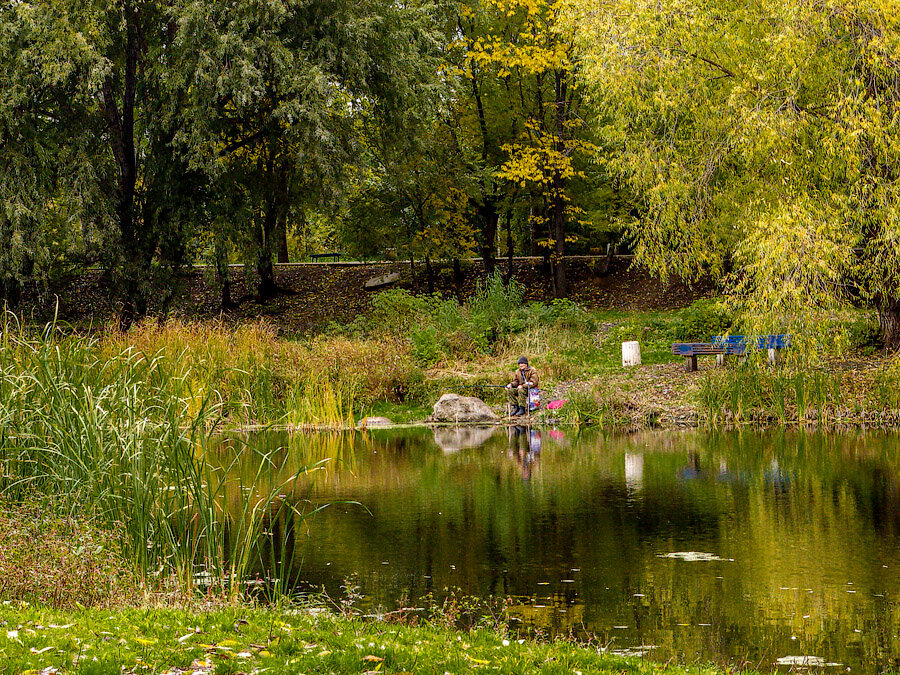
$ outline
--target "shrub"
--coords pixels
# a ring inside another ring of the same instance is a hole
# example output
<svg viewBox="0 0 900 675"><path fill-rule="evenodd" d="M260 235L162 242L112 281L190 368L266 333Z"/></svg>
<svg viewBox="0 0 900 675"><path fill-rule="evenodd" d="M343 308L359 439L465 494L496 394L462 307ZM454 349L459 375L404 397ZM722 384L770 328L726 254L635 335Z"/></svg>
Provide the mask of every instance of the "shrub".
<svg viewBox="0 0 900 675"><path fill-rule="evenodd" d="M393 335L408 335L424 321L429 321L436 304L440 303L440 298L433 296L417 296L403 289L390 289L379 293L372 299L370 312L362 320L370 328L369 332L386 333Z"/></svg>
<svg viewBox="0 0 900 675"><path fill-rule="evenodd" d="M523 319L530 324L538 323L543 325L590 330L593 330L593 320L588 312L575 302L566 298L556 299L547 304L534 302L529 304L527 308L527 314Z"/></svg>
<svg viewBox="0 0 900 675"><path fill-rule="evenodd" d="M474 315L480 315L486 317L491 324L496 326L501 324L506 317L522 306L524 295L524 287L513 278L508 285L503 283L502 274L496 273L488 278L484 284L479 283L469 305L470 312Z"/></svg>
<svg viewBox="0 0 900 675"><path fill-rule="evenodd" d="M861 356L871 356L882 350L884 345L878 324L869 317L858 316L847 327L847 337L850 347L858 352Z"/></svg>
<svg viewBox="0 0 900 675"><path fill-rule="evenodd" d="M433 324L422 328L412 333L413 350L413 354L419 364L425 367L430 367L436 364L440 359L444 350L438 340L437 329Z"/></svg>
<svg viewBox="0 0 900 675"><path fill-rule="evenodd" d="M732 330L735 325L735 319L722 302L710 299L702 299L694 302L688 307L681 310L676 328L677 339L681 341L692 341L703 342L707 341L714 335L724 334Z"/></svg>

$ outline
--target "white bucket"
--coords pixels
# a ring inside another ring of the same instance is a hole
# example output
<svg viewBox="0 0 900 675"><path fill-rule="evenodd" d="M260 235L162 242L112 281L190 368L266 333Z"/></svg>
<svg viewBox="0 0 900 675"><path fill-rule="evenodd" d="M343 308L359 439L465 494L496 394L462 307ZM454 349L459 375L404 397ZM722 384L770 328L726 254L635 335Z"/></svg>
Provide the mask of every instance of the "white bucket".
<svg viewBox="0 0 900 675"><path fill-rule="evenodd" d="M641 365L641 358L639 342L637 341L622 342L622 366L634 366Z"/></svg>

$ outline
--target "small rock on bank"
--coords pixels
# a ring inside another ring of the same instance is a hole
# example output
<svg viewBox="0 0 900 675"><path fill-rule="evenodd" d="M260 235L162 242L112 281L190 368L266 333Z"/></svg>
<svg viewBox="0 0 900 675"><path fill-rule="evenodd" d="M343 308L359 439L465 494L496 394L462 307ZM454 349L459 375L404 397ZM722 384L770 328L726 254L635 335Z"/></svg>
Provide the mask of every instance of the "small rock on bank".
<svg viewBox="0 0 900 675"><path fill-rule="evenodd" d="M393 425L393 421L386 417L370 416L361 420L358 425L360 428L364 428L380 426L389 426Z"/></svg>
<svg viewBox="0 0 900 675"><path fill-rule="evenodd" d="M498 422L499 418L489 406L478 398L462 396L454 394L445 394L434 404L433 413L428 421L433 422L472 423Z"/></svg>

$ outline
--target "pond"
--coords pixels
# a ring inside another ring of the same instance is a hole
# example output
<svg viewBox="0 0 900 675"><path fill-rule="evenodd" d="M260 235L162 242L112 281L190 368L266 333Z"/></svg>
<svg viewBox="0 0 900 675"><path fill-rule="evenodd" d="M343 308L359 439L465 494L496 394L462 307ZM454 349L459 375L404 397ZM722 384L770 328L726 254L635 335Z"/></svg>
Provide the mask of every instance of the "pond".
<svg viewBox="0 0 900 675"><path fill-rule="evenodd" d="M275 536L292 544L284 548L300 588L323 588L336 599L349 578L358 589L361 605L373 611L415 606L429 593L511 598L510 619L525 632L590 635L607 649L641 653L655 660L744 664L761 670L784 669L805 661L831 670L875 672L900 664L900 436L880 433L829 435L799 432L655 432L618 436L541 428L391 430L321 436L270 432L225 440L216 454L224 461L243 443L289 459L284 474L331 457L318 471L284 485L285 498L309 506L331 505L308 518L285 522ZM258 468L246 453L228 471L251 477Z"/></svg>

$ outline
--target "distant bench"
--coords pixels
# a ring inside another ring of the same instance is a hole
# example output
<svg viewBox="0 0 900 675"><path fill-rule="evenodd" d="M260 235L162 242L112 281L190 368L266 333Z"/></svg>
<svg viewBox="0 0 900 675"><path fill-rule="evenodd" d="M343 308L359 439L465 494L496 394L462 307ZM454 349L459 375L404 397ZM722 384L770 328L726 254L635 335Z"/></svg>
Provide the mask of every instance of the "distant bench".
<svg viewBox="0 0 900 675"><path fill-rule="evenodd" d="M328 252L326 253L318 253L310 254L309 257L314 261L318 261L324 258L331 258L335 263L343 255L338 252Z"/></svg>
<svg viewBox="0 0 900 675"><path fill-rule="evenodd" d="M692 372L697 370L697 356L704 355L716 355L723 360L730 355L745 356L748 349L753 348L760 350L767 349L770 362L775 363L777 359L777 351L790 346L790 335L770 335L758 337L754 340L741 336L713 336L710 343L672 343L672 354L686 358L685 367L686 372Z"/></svg>

